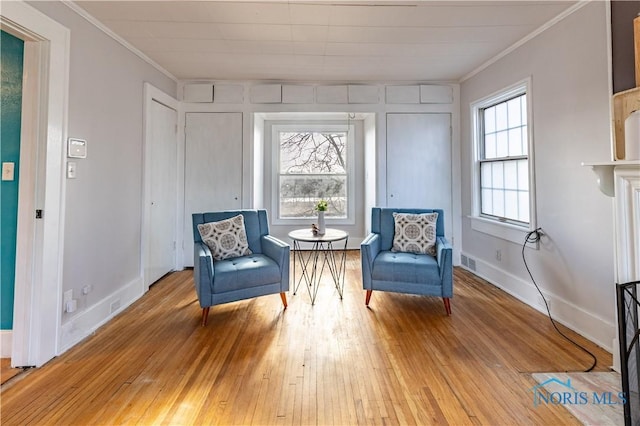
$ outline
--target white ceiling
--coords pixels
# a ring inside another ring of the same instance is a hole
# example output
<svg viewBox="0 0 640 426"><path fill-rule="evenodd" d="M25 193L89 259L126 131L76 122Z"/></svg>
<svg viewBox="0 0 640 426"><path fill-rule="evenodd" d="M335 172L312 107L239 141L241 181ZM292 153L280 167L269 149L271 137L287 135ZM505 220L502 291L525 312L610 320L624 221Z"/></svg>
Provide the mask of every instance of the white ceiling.
<svg viewBox="0 0 640 426"><path fill-rule="evenodd" d="M179 79L324 81L458 81L574 5L577 1L397 1L290 0L288 1L79 1L74 2L111 30Z"/></svg>

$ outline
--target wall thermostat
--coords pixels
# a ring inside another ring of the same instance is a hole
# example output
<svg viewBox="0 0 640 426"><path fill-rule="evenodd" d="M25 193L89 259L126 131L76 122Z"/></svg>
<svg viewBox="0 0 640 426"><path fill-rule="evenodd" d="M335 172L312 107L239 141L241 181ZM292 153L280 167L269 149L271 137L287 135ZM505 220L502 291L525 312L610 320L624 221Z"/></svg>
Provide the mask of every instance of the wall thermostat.
<svg viewBox="0 0 640 426"><path fill-rule="evenodd" d="M86 140L72 138L68 138L68 157L73 158L86 158L87 153Z"/></svg>

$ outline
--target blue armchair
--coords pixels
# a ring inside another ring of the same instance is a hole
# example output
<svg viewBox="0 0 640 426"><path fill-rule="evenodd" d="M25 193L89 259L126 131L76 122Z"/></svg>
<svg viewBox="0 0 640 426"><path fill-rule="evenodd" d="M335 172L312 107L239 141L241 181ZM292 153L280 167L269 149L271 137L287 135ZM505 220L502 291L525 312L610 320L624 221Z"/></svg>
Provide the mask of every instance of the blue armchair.
<svg viewBox="0 0 640 426"><path fill-rule="evenodd" d="M366 291L365 303L368 307L373 290L380 291L385 291L442 297L447 315L451 314L450 299L453 295L452 247L444 235L444 212L439 209L416 209L386 208L374 207L372 211L371 232L361 244L361 255L363 287ZM419 214L437 212L436 233L436 256L391 251L394 237L394 212Z"/></svg>
<svg viewBox="0 0 640 426"><path fill-rule="evenodd" d="M192 215L194 242L194 281L196 291L202 311L202 326L206 326L210 307L216 305L271 294L280 293L285 310L287 305L285 292L289 289L290 246L269 234L268 220L266 210L230 210L217 212L197 213ZM248 246L252 254L221 260L214 260L210 249L203 241L197 225L233 218L239 214L243 215Z"/></svg>

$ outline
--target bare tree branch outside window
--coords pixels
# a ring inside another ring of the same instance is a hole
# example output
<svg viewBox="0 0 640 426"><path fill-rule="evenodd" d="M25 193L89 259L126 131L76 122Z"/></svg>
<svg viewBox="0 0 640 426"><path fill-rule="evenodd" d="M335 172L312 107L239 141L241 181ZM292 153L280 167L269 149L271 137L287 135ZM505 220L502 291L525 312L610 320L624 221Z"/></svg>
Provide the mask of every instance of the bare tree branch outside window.
<svg viewBox="0 0 640 426"><path fill-rule="evenodd" d="M280 152L280 172L279 177L280 199L280 217L287 218L315 217L314 207L317 202L323 199L328 201L327 217L347 217L347 165L346 161L347 145L347 132L279 132Z"/></svg>

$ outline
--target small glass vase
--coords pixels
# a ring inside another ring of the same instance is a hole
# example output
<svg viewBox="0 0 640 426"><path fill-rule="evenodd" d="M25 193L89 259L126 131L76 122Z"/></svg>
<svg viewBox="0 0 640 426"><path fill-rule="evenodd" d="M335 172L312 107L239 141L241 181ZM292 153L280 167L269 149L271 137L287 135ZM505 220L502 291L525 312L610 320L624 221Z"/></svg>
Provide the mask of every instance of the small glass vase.
<svg viewBox="0 0 640 426"><path fill-rule="evenodd" d="M325 211L318 211L318 234L320 235L324 235L326 231L325 222Z"/></svg>

